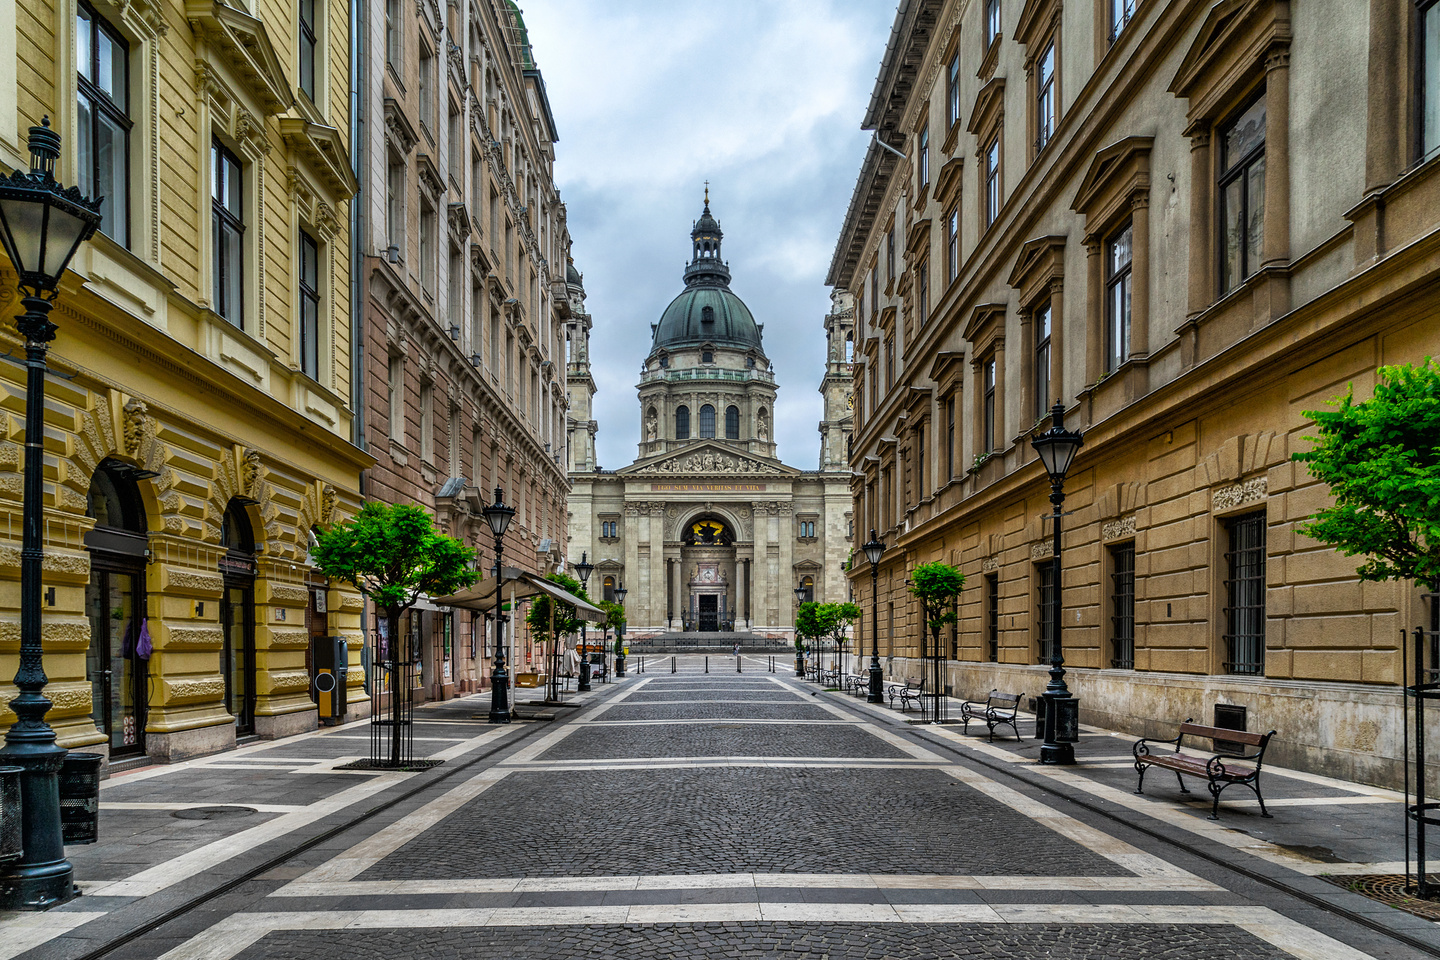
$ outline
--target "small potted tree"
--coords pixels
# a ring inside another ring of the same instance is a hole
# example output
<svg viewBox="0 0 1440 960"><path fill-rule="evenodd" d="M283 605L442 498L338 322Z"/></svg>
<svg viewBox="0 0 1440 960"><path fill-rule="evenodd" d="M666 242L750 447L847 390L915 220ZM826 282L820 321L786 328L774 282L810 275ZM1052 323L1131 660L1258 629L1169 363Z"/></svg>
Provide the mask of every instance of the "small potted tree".
<svg viewBox="0 0 1440 960"><path fill-rule="evenodd" d="M923 617L929 629L931 645L930 649L931 671L924 685L935 706L931 716L933 723L944 720L942 711L945 693L940 641L942 627L957 621L956 604L966 578L952 565L937 561L919 565L911 574L909 592L920 602Z"/></svg>

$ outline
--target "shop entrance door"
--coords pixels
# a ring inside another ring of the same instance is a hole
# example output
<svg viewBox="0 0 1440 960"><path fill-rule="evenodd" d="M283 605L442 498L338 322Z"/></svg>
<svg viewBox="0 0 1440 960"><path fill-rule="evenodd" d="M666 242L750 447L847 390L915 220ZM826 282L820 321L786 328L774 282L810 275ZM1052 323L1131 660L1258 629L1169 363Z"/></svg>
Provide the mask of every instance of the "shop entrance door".
<svg viewBox="0 0 1440 960"><path fill-rule="evenodd" d="M90 641L86 661L87 673L92 689L92 715L98 729L108 737L110 758L143 754L147 684L147 665L137 649L144 613L142 577L133 572L106 568L92 563L91 577L86 589L86 609L90 625Z"/></svg>
<svg viewBox="0 0 1440 960"><path fill-rule="evenodd" d="M222 673L225 679L227 711L235 718L237 737L254 733L255 701L255 657L253 611L253 581L240 583L227 578L220 611L221 623L225 638L222 654Z"/></svg>

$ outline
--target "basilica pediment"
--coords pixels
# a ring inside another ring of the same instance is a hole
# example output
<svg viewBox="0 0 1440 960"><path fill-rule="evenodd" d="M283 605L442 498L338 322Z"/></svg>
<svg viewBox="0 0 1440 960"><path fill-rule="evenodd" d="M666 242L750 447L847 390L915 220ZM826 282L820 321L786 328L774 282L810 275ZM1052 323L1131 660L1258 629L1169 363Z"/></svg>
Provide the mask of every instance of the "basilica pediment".
<svg viewBox="0 0 1440 960"><path fill-rule="evenodd" d="M699 474L795 476L801 472L776 460L747 454L719 443L700 443L677 452L671 452L642 460L616 471L618 475L662 475L666 476Z"/></svg>

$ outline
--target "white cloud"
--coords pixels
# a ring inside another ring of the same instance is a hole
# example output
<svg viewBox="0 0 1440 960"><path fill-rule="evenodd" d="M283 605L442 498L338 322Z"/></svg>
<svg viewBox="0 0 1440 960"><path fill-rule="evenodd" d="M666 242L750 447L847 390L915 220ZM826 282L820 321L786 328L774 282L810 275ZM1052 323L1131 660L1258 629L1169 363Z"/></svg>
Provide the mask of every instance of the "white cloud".
<svg viewBox="0 0 1440 960"><path fill-rule="evenodd" d="M523 11L560 131L556 174L568 212L576 263L584 271L589 309L596 321L592 337L600 463L611 470L634 460L640 427L635 385L650 344L650 326L682 288L681 271L689 256L689 229L699 212L703 180L711 181L712 209L725 230L724 252L734 275L732 287L765 326L765 349L778 369L777 440L782 460L807 469L816 466L822 405L817 391L824 364L822 319L829 306L824 276L869 135L858 129L893 15L893 6L873 0L811 0L807 2L596 2L592 0L532 0Z"/></svg>

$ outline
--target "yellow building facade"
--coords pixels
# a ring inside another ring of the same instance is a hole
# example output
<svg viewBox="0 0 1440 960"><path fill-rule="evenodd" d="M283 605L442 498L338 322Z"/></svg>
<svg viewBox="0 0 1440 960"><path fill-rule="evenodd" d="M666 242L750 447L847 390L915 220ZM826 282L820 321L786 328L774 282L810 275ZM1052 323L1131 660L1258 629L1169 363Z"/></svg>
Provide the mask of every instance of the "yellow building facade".
<svg viewBox="0 0 1440 960"><path fill-rule="evenodd" d="M50 717L63 745L121 758L171 760L227 748L245 736L279 736L316 727L313 655L339 636L350 646L348 698L362 709L360 597L318 579L306 562L311 533L358 508L358 474L373 462L352 443L353 408L349 201L357 189L349 154L349 10L342 4L240 2L21 1L0 3L0 21L16 24L0 57L0 161L25 166L24 131L47 115L64 139L57 179L106 198L101 229L73 260L52 317L59 327L47 380L43 625ZM24 369L9 361L0 367L0 700L9 703L18 647ZM6 264L0 284L4 307L17 313L14 272ZM1 350L24 355L12 323L0 327ZM15 719L0 709L0 728Z"/></svg>
<svg viewBox="0 0 1440 960"><path fill-rule="evenodd" d="M1440 95L1440 6L1389 0L1086 0L923 0L901 5L863 126L874 131L828 279L856 296L858 342L852 470L857 536L874 528L886 545L874 599L869 566L858 561L850 576L894 678L919 677L920 616L904 584L916 564L943 559L966 575L957 628L942 640L948 687L972 699L996 688L1035 697L1047 685L1052 604L1061 604L1063 658L1084 720L1139 735L1170 735L1185 718L1278 731L1270 754L1281 763L1383 784L1401 780L1401 631L1436 622L1413 584L1359 582L1355 563L1299 531L1330 496L1291 455L1309 448L1307 415L1351 387L1364 399L1380 367L1439 355L1440 129L1432 118ZM1030 444L1057 400L1086 439L1066 481L1062 583L1053 584L1049 482Z"/></svg>

